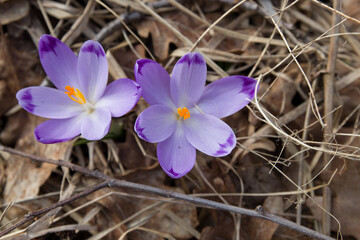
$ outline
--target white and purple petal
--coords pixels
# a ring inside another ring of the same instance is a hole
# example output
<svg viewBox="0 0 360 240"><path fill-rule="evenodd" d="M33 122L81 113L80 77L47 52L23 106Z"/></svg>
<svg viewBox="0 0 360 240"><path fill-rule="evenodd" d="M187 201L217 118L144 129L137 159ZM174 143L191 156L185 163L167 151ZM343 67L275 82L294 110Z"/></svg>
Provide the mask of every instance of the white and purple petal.
<svg viewBox="0 0 360 240"><path fill-rule="evenodd" d="M142 95L146 102L151 105L158 104L166 105L170 107L174 105L171 98L170 91L170 76L162 66L156 62L146 59L141 59L136 61L134 68L134 72L136 81L140 85L143 90Z"/></svg>
<svg viewBox="0 0 360 240"><path fill-rule="evenodd" d="M206 113L214 116L220 118L226 117L238 111L248 104L254 97L257 80L251 78L243 76L231 76L224 78L220 79L206 86L202 96L197 103L197 105L202 111Z"/></svg>
<svg viewBox="0 0 360 240"><path fill-rule="evenodd" d="M206 79L207 72L206 63L204 59L200 53L189 53L183 56L175 65L171 75L170 85L171 95L173 100L177 107L188 107L194 104L198 101L202 94L204 90Z"/></svg>
<svg viewBox="0 0 360 240"><path fill-rule="evenodd" d="M140 114L136 120L134 128L139 137L144 140L153 143L155 143L163 141L172 135L177 125L177 117L175 112L170 108L164 105L152 105L146 109Z"/></svg>
<svg viewBox="0 0 360 240"><path fill-rule="evenodd" d="M179 178L183 176L189 172L193 167L195 163L196 157L196 149L187 141L180 121L179 125L171 136L157 145L157 154L159 162L161 166L168 176L175 178Z"/></svg>
<svg viewBox="0 0 360 240"><path fill-rule="evenodd" d="M217 157L221 157L229 154L234 148L236 144L236 138L234 133L230 127L226 123L219 119L213 116L204 114L192 113L190 118L184 120L184 124L185 134L187 139L195 148L208 155Z"/></svg>
<svg viewBox="0 0 360 240"><path fill-rule="evenodd" d="M57 89L46 87L40 87L30 87L19 90L16 95L20 106L29 112L35 115L48 118L61 119L69 118L77 115L84 111L84 109L80 104L75 102L68 97L64 92Z"/></svg>
<svg viewBox="0 0 360 240"><path fill-rule="evenodd" d="M79 135L82 121L82 115L71 118L63 119L54 119L48 120L42 123L37 126L34 132L35 137L37 141L45 144L49 144L63 142L68 141Z"/></svg>
<svg viewBox="0 0 360 240"><path fill-rule="evenodd" d="M80 85L80 89L84 95L87 100L93 104L97 102L99 98L103 95L107 84L108 76L108 65L105 53L101 45L97 41L87 40L82 46L79 53L78 60L78 74Z"/></svg>
<svg viewBox="0 0 360 240"><path fill-rule="evenodd" d="M142 90L139 85L135 82L129 79L124 78L116 80L107 86L103 95L100 99L96 104L96 108L103 108L108 109L113 117L119 117L124 115L132 109L138 101L141 95Z"/></svg>
<svg viewBox="0 0 360 240"><path fill-rule="evenodd" d="M45 71L48 76L55 86L60 90L65 90L65 86L70 85L78 88L77 63L78 59L71 49L65 44L56 38L49 35L43 35L39 41L39 52L40 60Z"/></svg>
<svg viewBox="0 0 360 240"><path fill-rule="evenodd" d="M111 120L111 114L109 110L101 108L99 108L94 110L91 114L84 114L83 123L82 121L81 130L82 137L83 137L88 140L99 140L103 138L109 131Z"/></svg>

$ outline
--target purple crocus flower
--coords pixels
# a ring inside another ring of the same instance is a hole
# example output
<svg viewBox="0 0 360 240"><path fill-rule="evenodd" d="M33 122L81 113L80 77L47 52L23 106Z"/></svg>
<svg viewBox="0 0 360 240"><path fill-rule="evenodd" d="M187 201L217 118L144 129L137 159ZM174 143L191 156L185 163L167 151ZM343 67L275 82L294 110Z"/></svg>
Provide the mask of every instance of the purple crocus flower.
<svg viewBox="0 0 360 240"><path fill-rule="evenodd" d="M134 70L136 80L143 90L142 96L151 105L138 116L135 125L135 130L140 138L151 143L157 143L157 154L159 162L164 171L172 178L181 178L193 168L196 157L196 149L211 156L220 157L227 155L232 151L236 144L236 139L233 131L221 118L231 115L247 105L254 96L256 85L256 80L243 76L231 76L216 81L205 87L207 71L205 59L198 53L190 53L185 55L176 63L171 76L157 63L151 60L143 59L137 61Z"/></svg>
<svg viewBox="0 0 360 240"><path fill-rule="evenodd" d="M104 137L108 133L111 121L111 117L119 117L125 114L134 107L138 100L142 91L137 83L129 79L124 78L116 80L107 86L108 72L108 65L104 50L98 42L92 41L86 41L81 48L78 57L73 53L71 49L58 39L48 35L44 35L40 38L39 45L39 53L41 62L44 69L50 79L57 89L46 87L28 87L17 92L16 96L21 107L33 114L50 119L37 126L35 130L35 137L37 141L47 144L68 141L80 134L86 139L91 140L98 140Z"/></svg>

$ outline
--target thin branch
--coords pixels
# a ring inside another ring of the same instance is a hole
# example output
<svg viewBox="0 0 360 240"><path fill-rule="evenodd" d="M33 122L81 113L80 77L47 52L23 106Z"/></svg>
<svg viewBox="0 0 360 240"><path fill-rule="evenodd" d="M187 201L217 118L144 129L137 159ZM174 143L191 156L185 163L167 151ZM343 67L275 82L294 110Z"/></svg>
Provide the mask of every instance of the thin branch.
<svg viewBox="0 0 360 240"><path fill-rule="evenodd" d="M337 57L339 36L334 36L330 38L328 58L326 73L324 76L324 115L326 116L324 120L325 124L324 131L324 142L328 143L332 140L333 126L333 121L334 115L330 113L333 111L334 107L335 76L335 72ZM329 212L331 208L331 195L330 188L327 187L323 189L323 207ZM322 225L323 233L330 236L330 229L331 219L329 215L323 212L322 217ZM332 33L333 34L339 33L339 25L337 25L341 19L339 14L334 11L332 15L332 25L336 25ZM334 10L341 10L341 0L334 0L333 4ZM326 166L331 158L331 154L323 154L324 166Z"/></svg>
<svg viewBox="0 0 360 240"><path fill-rule="evenodd" d="M189 52L193 52L200 42L209 32L215 26L229 14L238 7L243 4L246 0L242 0L242 1L238 3L231 8L227 11L213 23L207 28L197 40L192 46Z"/></svg>
<svg viewBox="0 0 360 240"><path fill-rule="evenodd" d="M27 215L25 219L21 221L12 227L7 229L0 233L0 237L18 227L24 223L21 222L28 218L32 219L34 217L34 213L39 213L41 214L52 209L52 207L58 207L70 202L79 197L84 196L105 187L111 187L128 188L143 192L159 195L159 196L181 200L195 204L199 206L214 209L261 218L277 223L316 239L334 239L313 230L297 224L288 220L267 212L261 207L259 207L255 210L251 210L229 205L224 204L201 198L187 195L150 186L114 179L98 171L92 171L77 165L61 160L55 160L42 158L34 155L28 154L18 150L0 145L0 151L2 151L28 158L34 161L48 163L69 168L75 171L101 179L106 181L83 192L45 208Z"/></svg>
<svg viewBox="0 0 360 240"><path fill-rule="evenodd" d="M69 31L62 37L61 41L68 45L69 45L75 40L77 36L79 36L87 22L88 22L90 14L94 8L95 0L92 0L88 1L86 6L81 16L78 18L77 19L71 27Z"/></svg>
<svg viewBox="0 0 360 240"><path fill-rule="evenodd" d="M132 12L127 12L123 14L119 15L119 17L110 22L97 33L93 40L100 41L104 40L104 39L115 31L124 27L123 23L127 23L135 21L141 19L145 14L141 12L137 11L130 11ZM158 1L154 2L148 3L149 6L155 9L166 7L169 7L170 5L168 1Z"/></svg>
<svg viewBox="0 0 360 240"><path fill-rule="evenodd" d="M65 205L75 200L79 199L88 195L94 192L109 186L108 185L110 184L111 180L109 180L96 185L91 187L82 192L63 200L53 204L49 205L49 206L36 211L31 212L25 215L25 218L21 220L12 226L0 232L0 237L4 236L4 235L9 233L15 229L19 227L41 215L49 211Z"/></svg>

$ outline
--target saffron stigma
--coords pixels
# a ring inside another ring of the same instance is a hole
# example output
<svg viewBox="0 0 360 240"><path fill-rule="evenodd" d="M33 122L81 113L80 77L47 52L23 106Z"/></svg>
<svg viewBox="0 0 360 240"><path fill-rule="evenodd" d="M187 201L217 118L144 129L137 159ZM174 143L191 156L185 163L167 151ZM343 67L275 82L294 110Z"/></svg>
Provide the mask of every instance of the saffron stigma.
<svg viewBox="0 0 360 240"><path fill-rule="evenodd" d="M72 100L80 104L85 104L86 102L86 100L84 96L80 90L76 89L75 89L69 85L64 88L69 92L66 92L65 90L65 94L67 94L71 100Z"/></svg>
<svg viewBox="0 0 360 240"><path fill-rule="evenodd" d="M179 117L179 118L183 118L185 120L189 118L190 118L190 114L189 110L185 107L183 108L178 108L177 110Z"/></svg>

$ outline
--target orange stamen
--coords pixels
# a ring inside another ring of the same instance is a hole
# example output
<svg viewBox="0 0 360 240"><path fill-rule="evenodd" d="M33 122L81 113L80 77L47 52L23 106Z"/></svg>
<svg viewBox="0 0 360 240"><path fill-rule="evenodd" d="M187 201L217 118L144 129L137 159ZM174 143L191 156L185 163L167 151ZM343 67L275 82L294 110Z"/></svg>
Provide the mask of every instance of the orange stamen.
<svg viewBox="0 0 360 240"><path fill-rule="evenodd" d="M189 110L185 107L183 108L178 108L177 110L180 118L183 118L185 120L188 118L190 118L190 114Z"/></svg>
<svg viewBox="0 0 360 240"><path fill-rule="evenodd" d="M86 100L84 96L81 92L80 90L76 89L73 88L75 87L72 87L68 85L68 86L65 87L65 88L68 92L65 91L65 94L67 94L71 100L72 100L80 104L85 104L86 102Z"/></svg>

